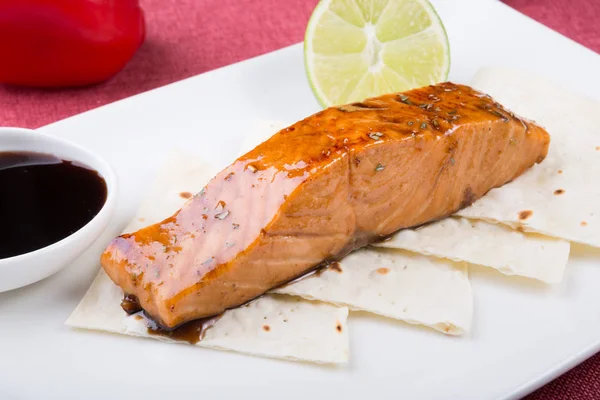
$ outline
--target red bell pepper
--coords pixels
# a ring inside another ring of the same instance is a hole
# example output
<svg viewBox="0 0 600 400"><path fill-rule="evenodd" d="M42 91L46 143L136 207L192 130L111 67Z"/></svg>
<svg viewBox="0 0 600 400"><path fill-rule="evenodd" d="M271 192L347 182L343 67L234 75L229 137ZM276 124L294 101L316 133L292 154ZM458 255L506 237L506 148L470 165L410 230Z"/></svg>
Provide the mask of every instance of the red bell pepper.
<svg viewBox="0 0 600 400"><path fill-rule="evenodd" d="M98 83L106 80L121 70L132 57L145 39L145 26L144 15L137 0L0 0L0 83L40 87L53 87L80 86Z"/></svg>

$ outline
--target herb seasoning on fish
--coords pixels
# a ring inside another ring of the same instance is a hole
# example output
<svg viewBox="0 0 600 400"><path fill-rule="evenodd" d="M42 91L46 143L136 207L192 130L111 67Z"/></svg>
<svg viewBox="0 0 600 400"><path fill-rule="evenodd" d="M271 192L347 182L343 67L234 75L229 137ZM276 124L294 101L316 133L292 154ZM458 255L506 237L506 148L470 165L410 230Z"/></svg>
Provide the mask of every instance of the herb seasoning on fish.
<svg viewBox="0 0 600 400"><path fill-rule="evenodd" d="M405 103L403 104L411 105L413 104L407 96L402 94L403 95L399 95L399 98L400 102Z"/></svg>

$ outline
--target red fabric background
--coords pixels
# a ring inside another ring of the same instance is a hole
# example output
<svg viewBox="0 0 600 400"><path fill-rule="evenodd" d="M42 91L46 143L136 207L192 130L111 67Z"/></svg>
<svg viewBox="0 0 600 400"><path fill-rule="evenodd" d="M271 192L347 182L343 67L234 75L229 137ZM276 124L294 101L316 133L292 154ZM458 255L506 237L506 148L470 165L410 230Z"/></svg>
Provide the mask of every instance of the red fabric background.
<svg viewBox="0 0 600 400"><path fill-rule="evenodd" d="M148 29L147 41L128 66L109 82L94 87L66 90L34 90L0 86L0 126L15 126L35 128L129 96L301 41L308 18L318 0L179 0L175 2L164 0L140 0L146 13ZM600 52L600 0L504 0L509 5L597 52ZM527 400L558 399L600 399L600 358L599 354L529 396Z"/></svg>

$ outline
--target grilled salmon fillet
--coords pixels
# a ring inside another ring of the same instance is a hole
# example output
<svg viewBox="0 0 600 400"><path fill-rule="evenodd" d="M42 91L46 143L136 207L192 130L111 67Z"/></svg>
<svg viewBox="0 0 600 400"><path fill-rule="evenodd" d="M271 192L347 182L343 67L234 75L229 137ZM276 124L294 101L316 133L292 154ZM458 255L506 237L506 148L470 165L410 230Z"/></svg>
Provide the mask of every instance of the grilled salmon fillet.
<svg viewBox="0 0 600 400"><path fill-rule="evenodd" d="M102 255L101 263L110 278L128 294L136 297L144 311L162 327L169 329L191 320L215 315L242 304L331 260L339 259L353 250L385 237L400 229L416 226L445 217L470 204L490 190L514 179L546 156L550 140L548 133L540 127L516 116L489 97L466 86L443 83L398 94L390 94L348 105L328 108L282 130L220 172L175 214L161 222L114 239Z"/></svg>

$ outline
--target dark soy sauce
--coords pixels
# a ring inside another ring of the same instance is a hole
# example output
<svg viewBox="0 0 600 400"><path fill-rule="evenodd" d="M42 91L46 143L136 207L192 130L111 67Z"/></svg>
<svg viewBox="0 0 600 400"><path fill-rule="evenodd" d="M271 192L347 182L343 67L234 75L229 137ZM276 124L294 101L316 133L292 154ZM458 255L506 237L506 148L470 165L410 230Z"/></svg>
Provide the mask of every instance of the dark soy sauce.
<svg viewBox="0 0 600 400"><path fill-rule="evenodd" d="M209 329L221 318L222 314L211 317L193 320L185 323L173 329L164 329L148 316L144 312L140 305L137 297L133 295L125 295L121 302L121 307L127 314L132 315L137 319L143 319L146 325L148 334L158 336L162 336L174 340L187 342L191 344L195 344L202 340L207 330Z"/></svg>
<svg viewBox="0 0 600 400"><path fill-rule="evenodd" d="M0 259L24 254L45 247L61 240L75 232L91 221L104 205L107 195L106 182L97 172L82 165L77 165L70 161L66 161L49 154L26 152L0 152Z"/></svg>
<svg viewBox="0 0 600 400"><path fill-rule="evenodd" d="M194 320L187 322L172 330L165 330L160 327L151 319L145 316L144 312L140 312L145 319L148 334L156 336L162 336L174 340L186 342L190 344L195 344L202 340L207 330L213 327L222 315Z"/></svg>

